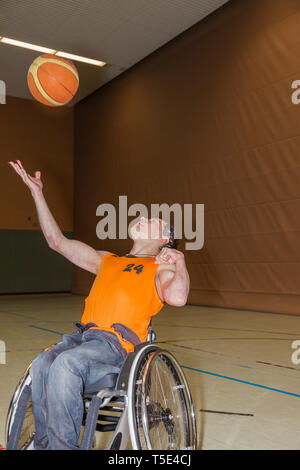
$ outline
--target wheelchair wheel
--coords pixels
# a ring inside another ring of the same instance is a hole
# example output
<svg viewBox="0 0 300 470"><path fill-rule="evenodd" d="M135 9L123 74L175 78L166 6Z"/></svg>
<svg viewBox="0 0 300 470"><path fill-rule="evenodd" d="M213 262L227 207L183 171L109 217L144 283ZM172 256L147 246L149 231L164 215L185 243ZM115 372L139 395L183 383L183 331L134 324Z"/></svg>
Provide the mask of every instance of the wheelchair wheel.
<svg viewBox="0 0 300 470"><path fill-rule="evenodd" d="M154 351L149 351L144 354L132 369L129 380L128 397L129 426L133 449L152 450L196 450L196 426L192 400L189 388L181 367L172 354L159 348Z"/></svg>
<svg viewBox="0 0 300 470"><path fill-rule="evenodd" d="M31 393L30 396L25 413L23 424L17 449L18 450L30 450L33 446L33 441L35 430L35 425L32 406ZM16 389L10 404L7 417L6 426L6 433L7 441L8 443L13 424L15 419L15 415L20 398L26 393L26 387L30 387L31 383L31 378L29 374L29 367L21 379Z"/></svg>

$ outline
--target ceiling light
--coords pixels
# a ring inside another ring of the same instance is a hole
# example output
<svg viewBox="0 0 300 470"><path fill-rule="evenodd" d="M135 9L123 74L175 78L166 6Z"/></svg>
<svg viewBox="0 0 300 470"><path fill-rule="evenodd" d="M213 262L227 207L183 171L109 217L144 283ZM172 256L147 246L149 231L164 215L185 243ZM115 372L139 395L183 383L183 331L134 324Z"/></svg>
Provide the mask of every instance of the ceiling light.
<svg viewBox="0 0 300 470"><path fill-rule="evenodd" d="M35 50L40 52L49 53L55 53L55 50L36 45L31 44L4 37L1 37L0 42L2 43L11 45L28 49Z"/></svg>
<svg viewBox="0 0 300 470"><path fill-rule="evenodd" d="M11 45L24 48L33 50L44 53L53 54L64 58L82 62L97 66L103 67L108 64L105 62L80 56L69 53L48 48L16 40L5 37L0 37L0 43Z"/></svg>
<svg viewBox="0 0 300 470"><path fill-rule="evenodd" d="M83 62L98 66L103 66L107 63L102 61L91 59L84 57L68 53L61 51L59 51L54 54L56 55L65 58Z"/></svg>

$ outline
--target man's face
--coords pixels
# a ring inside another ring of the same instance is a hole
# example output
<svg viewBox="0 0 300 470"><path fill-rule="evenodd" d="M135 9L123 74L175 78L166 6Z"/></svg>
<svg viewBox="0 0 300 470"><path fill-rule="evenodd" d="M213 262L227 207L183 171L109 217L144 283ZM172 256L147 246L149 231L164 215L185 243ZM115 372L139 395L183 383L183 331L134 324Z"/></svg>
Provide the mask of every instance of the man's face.
<svg viewBox="0 0 300 470"><path fill-rule="evenodd" d="M145 217L141 217L137 223L131 228L130 232L131 238L136 239L142 239L147 240L154 239L159 240L168 238L164 234L163 236L163 231L167 224L166 222L161 219L157 218L147 219Z"/></svg>

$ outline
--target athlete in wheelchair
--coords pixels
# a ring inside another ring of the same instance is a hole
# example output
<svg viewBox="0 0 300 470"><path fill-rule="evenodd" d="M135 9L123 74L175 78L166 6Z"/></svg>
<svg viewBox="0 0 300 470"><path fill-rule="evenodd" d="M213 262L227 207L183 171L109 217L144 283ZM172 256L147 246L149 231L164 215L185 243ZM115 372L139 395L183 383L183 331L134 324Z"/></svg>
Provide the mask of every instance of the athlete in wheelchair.
<svg viewBox="0 0 300 470"><path fill-rule="evenodd" d="M129 254L122 256L103 251L97 251L81 242L67 239L61 232L51 214L42 193L42 184L39 171L33 177L27 174L20 161L10 163L30 189L35 202L41 227L49 246L78 266L95 274L95 279L89 295L85 300L85 306L81 322L76 322L77 332L63 337L61 342L42 351L31 363L20 382L10 404L7 423L7 449L34 449L38 450L75 449L97 449L97 431L115 431L107 449L126 449L129 433L133 449L195 449L196 443L195 417L189 388L179 364L171 354L152 343L156 335L151 329L151 318L159 312L165 303L176 306L185 305L189 289L189 278L182 253L177 251L173 228L161 219L141 219L131 228L130 235L134 242Z"/></svg>

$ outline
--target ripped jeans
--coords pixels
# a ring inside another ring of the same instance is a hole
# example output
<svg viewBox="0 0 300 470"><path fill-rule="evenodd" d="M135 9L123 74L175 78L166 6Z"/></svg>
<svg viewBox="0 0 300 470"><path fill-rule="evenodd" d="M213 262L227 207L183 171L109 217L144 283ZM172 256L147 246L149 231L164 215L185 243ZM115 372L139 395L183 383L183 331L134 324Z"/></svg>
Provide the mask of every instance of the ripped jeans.
<svg viewBox="0 0 300 470"><path fill-rule="evenodd" d="M119 373L127 354L126 350L121 346L116 336L112 333L94 329L87 329L86 331L63 335L62 341L47 351L43 351L33 360L30 371L30 375L32 379L32 396L33 412L35 420L35 427L34 446L36 450L74 450L79 449L78 442L80 435L84 409L84 405L82 396L86 386L90 387L108 373ZM117 339L118 345L114 344Z"/></svg>

